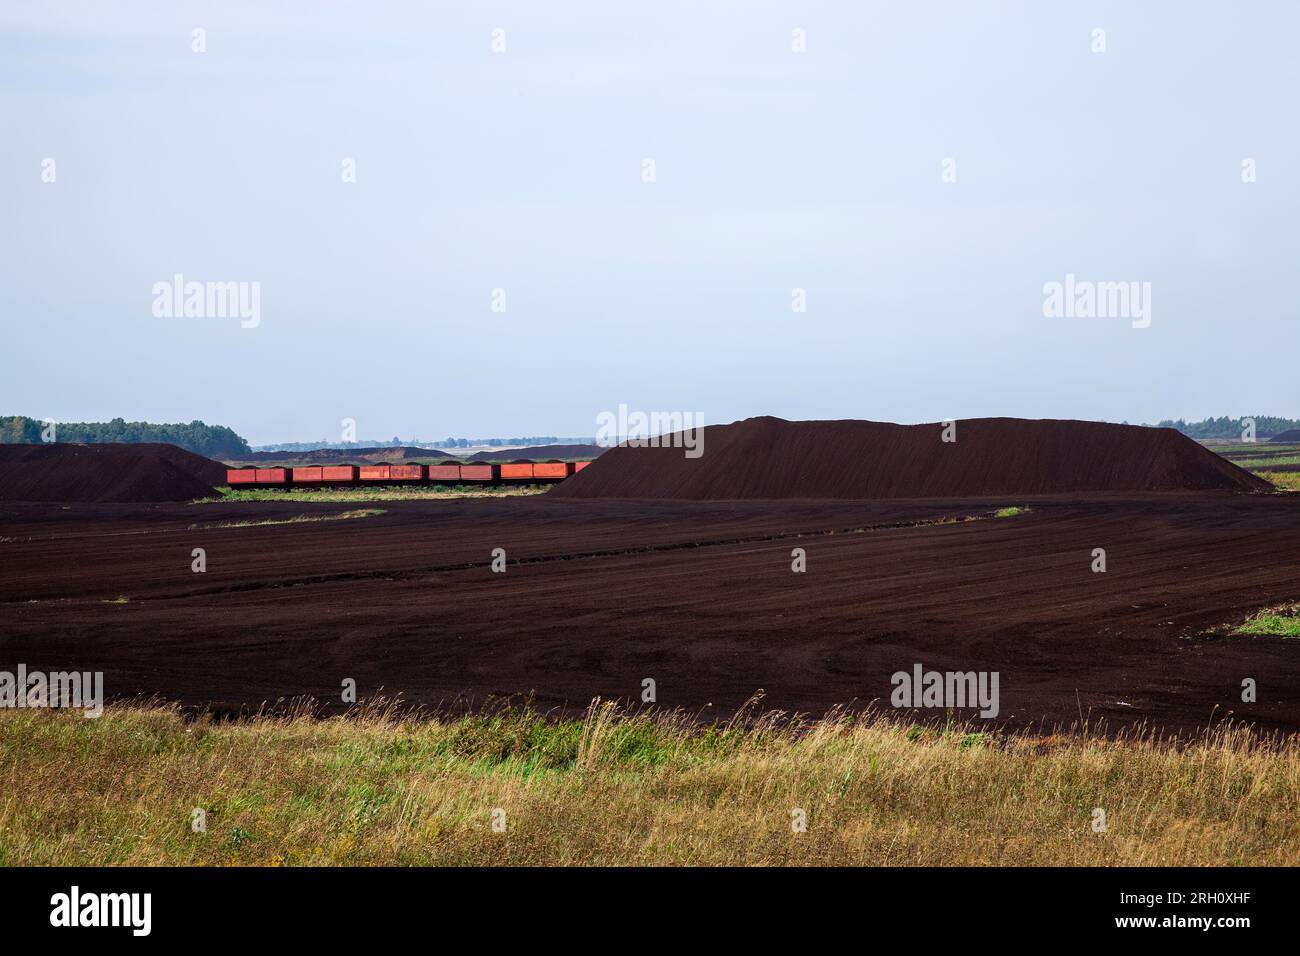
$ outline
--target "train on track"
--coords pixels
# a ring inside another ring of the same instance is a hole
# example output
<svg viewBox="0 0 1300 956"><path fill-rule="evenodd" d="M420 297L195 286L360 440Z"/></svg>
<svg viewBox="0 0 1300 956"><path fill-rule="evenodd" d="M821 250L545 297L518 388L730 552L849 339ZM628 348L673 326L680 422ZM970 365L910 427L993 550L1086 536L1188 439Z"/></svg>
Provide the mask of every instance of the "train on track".
<svg viewBox="0 0 1300 956"><path fill-rule="evenodd" d="M543 462L521 461L501 464L471 463L426 465L420 464L378 464L255 468L257 467L227 469L227 484L233 488L249 488L304 487L397 484L454 484L553 483L561 481L586 467L591 461L564 462L560 461Z"/></svg>

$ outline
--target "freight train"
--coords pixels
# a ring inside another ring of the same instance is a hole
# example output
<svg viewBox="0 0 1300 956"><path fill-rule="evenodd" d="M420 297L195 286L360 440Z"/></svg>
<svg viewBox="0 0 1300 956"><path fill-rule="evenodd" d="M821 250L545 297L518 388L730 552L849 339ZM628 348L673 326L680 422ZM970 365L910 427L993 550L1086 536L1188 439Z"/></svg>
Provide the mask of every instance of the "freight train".
<svg viewBox="0 0 1300 956"><path fill-rule="evenodd" d="M227 469L227 484L234 488L308 487L383 484L496 484L513 482L550 483L561 481L589 465L590 461L564 462L522 462L495 464L470 463L429 465L415 464L381 464Z"/></svg>

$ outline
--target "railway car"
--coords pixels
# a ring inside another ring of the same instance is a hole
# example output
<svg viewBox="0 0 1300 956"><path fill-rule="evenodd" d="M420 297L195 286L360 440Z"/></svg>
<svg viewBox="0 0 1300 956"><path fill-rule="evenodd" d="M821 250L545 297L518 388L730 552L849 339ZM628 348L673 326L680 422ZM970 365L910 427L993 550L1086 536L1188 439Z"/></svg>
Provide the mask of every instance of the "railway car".
<svg viewBox="0 0 1300 956"><path fill-rule="evenodd" d="M334 482L350 483L358 481L358 466L348 465L323 466L321 478L322 482Z"/></svg>
<svg viewBox="0 0 1300 956"><path fill-rule="evenodd" d="M572 474L572 464L558 461L542 463L533 463L533 478L541 480L562 480Z"/></svg>
<svg viewBox="0 0 1300 956"><path fill-rule="evenodd" d="M273 486L290 484L290 469L282 467L255 469L256 481L257 485L268 485Z"/></svg>
<svg viewBox="0 0 1300 956"><path fill-rule="evenodd" d="M563 480L590 465L590 461L566 462L558 461L538 462L520 460L502 464L480 463L447 463L435 465L399 464L340 465L227 469L227 484L233 487L275 487L337 485L363 483L439 483L554 482Z"/></svg>

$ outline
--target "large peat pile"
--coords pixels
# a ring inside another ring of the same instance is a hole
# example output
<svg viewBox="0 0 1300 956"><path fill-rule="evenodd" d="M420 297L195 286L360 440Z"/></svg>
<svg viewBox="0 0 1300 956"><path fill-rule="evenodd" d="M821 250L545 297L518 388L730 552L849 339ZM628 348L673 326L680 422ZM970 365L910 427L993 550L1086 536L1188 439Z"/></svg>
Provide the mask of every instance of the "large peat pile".
<svg viewBox="0 0 1300 956"><path fill-rule="evenodd" d="M169 444L127 443L79 444L53 443L49 444L0 444L0 500L44 502L132 502L182 501L214 495L214 486L225 483L225 465Z"/></svg>
<svg viewBox="0 0 1300 956"><path fill-rule="evenodd" d="M954 442L942 442L942 424L904 425L853 420L792 422L768 416L703 429L702 456L688 459L681 447L620 447L609 450L587 468L549 492L557 497L709 499L850 498L928 498L1111 491L1140 492L1225 490L1257 492L1273 487L1173 429L1068 420L970 419L956 422Z"/></svg>

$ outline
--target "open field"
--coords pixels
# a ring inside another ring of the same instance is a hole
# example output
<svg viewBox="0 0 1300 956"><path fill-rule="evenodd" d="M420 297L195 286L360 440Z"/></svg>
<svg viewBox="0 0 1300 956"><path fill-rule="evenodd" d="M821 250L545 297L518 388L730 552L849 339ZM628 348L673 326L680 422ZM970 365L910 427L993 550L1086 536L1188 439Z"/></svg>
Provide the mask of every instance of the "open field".
<svg viewBox="0 0 1300 956"><path fill-rule="evenodd" d="M1204 439L1199 442L1218 454L1230 457L1239 454L1255 454L1295 453L1300 450L1300 442L1274 442L1270 440L1261 439L1254 442L1244 442L1237 440L1222 440Z"/></svg>
<svg viewBox="0 0 1300 956"><path fill-rule="evenodd" d="M1216 453L1241 467L1254 472L1281 467L1300 465L1300 445L1287 443L1275 444L1264 442L1212 446L1207 446Z"/></svg>
<svg viewBox="0 0 1300 956"><path fill-rule="evenodd" d="M532 497L393 502L361 520L288 520L345 514L347 505L294 500L182 505L0 505L1 666L104 671L109 696L155 695L189 705L239 711L308 695L341 710L340 684L353 678L362 700L382 693L454 714L504 696L529 695L539 707L579 713L595 697L637 704L646 678L655 681L658 706L723 719L761 689L771 707L812 714L889 699L892 673L920 664L934 669L998 671L1002 706L991 726L1034 731L1083 719L1114 729L1141 724L1187 734L1229 715L1267 730L1300 731L1300 643L1284 637L1223 635L1260 609L1300 599L1300 500L1293 496L1192 493L905 501L653 502ZM1243 704L1240 687L1247 677L1258 682L1258 701ZM806 549L807 572L791 573L791 550ZM206 549L207 573L191 571L192 548ZM490 570L495 547L509 555L506 574ZM906 720L943 720L934 711L898 712ZM1090 570L1098 546L1108 553L1105 574Z"/></svg>
<svg viewBox="0 0 1300 956"><path fill-rule="evenodd" d="M1269 471L1263 470L1254 472L1260 477L1270 482L1280 491L1300 491L1300 469L1293 471Z"/></svg>
<svg viewBox="0 0 1300 956"><path fill-rule="evenodd" d="M7 793L0 807L0 863L8 865L661 864L898 865L1294 865L1300 861L1300 754L1295 745L1223 728L1181 749L1153 742L1070 737L1006 738L958 729L933 731L870 718L839 717L799 727L771 717L743 727L698 727L670 716L628 718L595 706L583 718L556 722L520 712L448 720L401 720L379 713L332 720L185 721L173 708L122 706L95 720L49 711L12 711L0 715L0 767ZM194 810L205 811L203 832L193 832ZM1105 831L1092 830L1098 809L1105 811Z"/></svg>
<svg viewBox="0 0 1300 956"><path fill-rule="evenodd" d="M1250 470L1254 467L1273 467L1291 465L1300 465L1300 455L1295 454L1269 455L1234 456L1230 460Z"/></svg>

